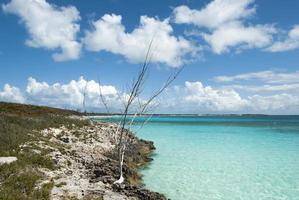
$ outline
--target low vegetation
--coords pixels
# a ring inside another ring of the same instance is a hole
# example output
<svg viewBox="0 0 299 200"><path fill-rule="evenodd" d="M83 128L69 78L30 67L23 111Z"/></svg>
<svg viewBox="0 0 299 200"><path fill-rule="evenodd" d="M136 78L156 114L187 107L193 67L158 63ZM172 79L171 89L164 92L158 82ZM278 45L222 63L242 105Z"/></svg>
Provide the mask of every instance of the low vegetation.
<svg viewBox="0 0 299 200"><path fill-rule="evenodd" d="M48 142L47 138L43 137L40 132L43 129L51 127L59 127L63 125L67 127L75 126L81 127L88 124L88 121L72 118L73 115L80 115L80 113L73 111L44 107L7 103L0 102L0 157L12 156L17 157L18 160L10 164L6 164L0 165L0 199L11 200L49 199L49 193L53 186L53 182L49 182L43 183L43 174L39 169L41 168L54 169L55 165L50 157L47 156L49 150L40 148L36 144L41 141Z"/></svg>

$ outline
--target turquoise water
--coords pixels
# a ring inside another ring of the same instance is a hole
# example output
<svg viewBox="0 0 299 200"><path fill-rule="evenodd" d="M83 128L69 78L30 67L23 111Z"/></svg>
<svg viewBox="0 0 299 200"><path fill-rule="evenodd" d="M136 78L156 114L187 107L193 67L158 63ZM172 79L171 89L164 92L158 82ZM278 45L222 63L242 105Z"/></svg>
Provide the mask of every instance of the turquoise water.
<svg viewBox="0 0 299 200"><path fill-rule="evenodd" d="M154 160L147 168L142 171L144 182L147 188L164 194L172 200L268 200L299 200L299 116L225 116L197 117L176 117L154 117L136 134L141 138L154 141L157 149L154 156ZM145 118L139 118L138 122L142 122ZM137 123L133 129L138 129L139 125Z"/></svg>

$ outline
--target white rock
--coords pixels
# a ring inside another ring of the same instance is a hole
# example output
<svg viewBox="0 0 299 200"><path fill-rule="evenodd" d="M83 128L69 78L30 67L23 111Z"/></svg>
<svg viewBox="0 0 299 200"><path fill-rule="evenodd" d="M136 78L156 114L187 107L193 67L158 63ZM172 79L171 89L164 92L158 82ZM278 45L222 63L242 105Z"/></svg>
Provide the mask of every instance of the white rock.
<svg viewBox="0 0 299 200"><path fill-rule="evenodd" d="M17 157L0 157L0 165L4 164L8 164L13 162L17 160Z"/></svg>

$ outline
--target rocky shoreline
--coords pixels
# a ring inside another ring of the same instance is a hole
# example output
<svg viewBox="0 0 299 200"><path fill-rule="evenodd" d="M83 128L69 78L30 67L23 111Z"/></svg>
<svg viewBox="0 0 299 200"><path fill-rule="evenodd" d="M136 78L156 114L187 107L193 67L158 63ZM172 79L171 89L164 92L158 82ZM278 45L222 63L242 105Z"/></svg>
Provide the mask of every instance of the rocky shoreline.
<svg viewBox="0 0 299 200"><path fill-rule="evenodd" d="M67 128L63 126L59 128L51 128L45 129L41 132L45 139L39 142L38 147L49 150L49 154L52 158L57 166L55 170L41 169L47 177L42 183L53 182L53 188L50 195L51 199L84 199L125 200L141 199L142 200L166 200L165 196L161 194L147 190L142 183L142 179L138 171L142 166L147 164L152 160L151 155L155 148L152 142L143 140L138 138L133 134L128 132L127 137L129 137L131 144L126 154L124 165L125 182L122 184L113 184L114 181L118 179L118 163L115 153L115 146L117 139L115 135L116 125L109 123L100 123L94 122L90 125L79 128L75 127L71 128Z"/></svg>

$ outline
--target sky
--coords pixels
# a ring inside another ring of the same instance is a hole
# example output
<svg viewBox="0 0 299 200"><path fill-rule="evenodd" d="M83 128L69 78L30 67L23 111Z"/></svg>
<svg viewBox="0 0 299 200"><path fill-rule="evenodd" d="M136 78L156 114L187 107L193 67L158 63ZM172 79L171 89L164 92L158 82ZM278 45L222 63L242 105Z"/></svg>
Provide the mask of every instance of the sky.
<svg viewBox="0 0 299 200"><path fill-rule="evenodd" d="M299 68L298 64L299 52L299 0L186 0L182 1L174 0L154 1L142 0L91 0L87 1L79 0L0 0L0 101L34 104L81 110L84 93L86 94L86 106L89 111L105 111L103 104L99 99L101 92L112 111L120 111L126 95L126 89L131 83L145 58L150 42L153 41L151 56L150 70L141 100L145 101L152 93L161 87L169 75L183 67L183 71L167 90L153 104L155 113L223 114L232 113L285 114L299 114Z"/></svg>

